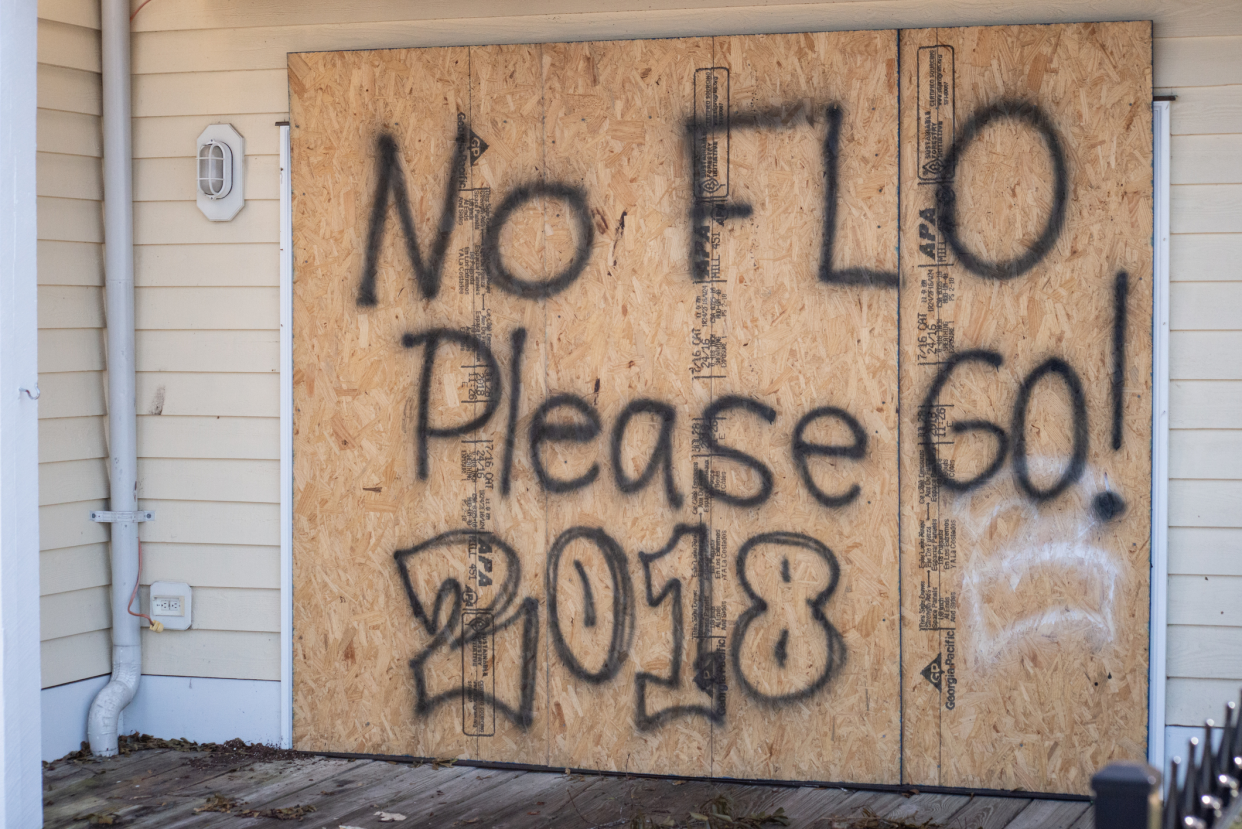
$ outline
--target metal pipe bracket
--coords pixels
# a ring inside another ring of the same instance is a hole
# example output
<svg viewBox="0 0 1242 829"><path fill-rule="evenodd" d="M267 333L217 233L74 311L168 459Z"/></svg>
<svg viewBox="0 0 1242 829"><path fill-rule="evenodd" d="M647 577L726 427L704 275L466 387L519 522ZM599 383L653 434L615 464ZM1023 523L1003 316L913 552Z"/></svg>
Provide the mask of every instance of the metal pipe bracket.
<svg viewBox="0 0 1242 829"><path fill-rule="evenodd" d="M90 513L90 520L99 523L116 523L123 522L140 523L154 520L154 512L149 510L127 511L111 511L97 510Z"/></svg>

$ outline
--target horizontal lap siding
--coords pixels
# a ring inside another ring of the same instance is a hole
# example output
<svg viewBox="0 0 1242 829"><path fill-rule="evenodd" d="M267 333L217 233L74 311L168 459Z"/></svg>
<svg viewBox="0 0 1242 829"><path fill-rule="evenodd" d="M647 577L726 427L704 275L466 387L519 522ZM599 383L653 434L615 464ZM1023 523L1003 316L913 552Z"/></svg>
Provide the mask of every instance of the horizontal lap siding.
<svg viewBox="0 0 1242 829"><path fill-rule="evenodd" d="M37 138L38 282L40 461L39 497L42 682L45 687L98 675L110 671L110 623L108 533L106 526L89 521L89 510L107 507L105 332L103 287L100 44L97 12L84 3L40 3Z"/></svg>
<svg viewBox="0 0 1242 829"><path fill-rule="evenodd" d="M283 67L261 71L215 71L212 60L155 73L141 71L152 59L142 34L134 37L134 124L135 262L140 474L142 506L156 511L157 521L144 525L144 585L159 580L186 581L195 588L194 629L186 634L144 634L144 672L258 679L279 678L279 180L279 132L274 123L286 117L287 94ZM246 205L234 221L209 223L195 205L195 139L209 123L229 122L247 139L244 163Z"/></svg>
<svg viewBox="0 0 1242 829"><path fill-rule="evenodd" d="M278 251L279 145L273 125L286 107L282 83L258 87L276 105L248 119L170 116L135 119L136 337L138 380L139 493L143 507L156 510L157 521L142 527L144 566L138 604L146 605L147 585L158 580L186 581L195 587L194 630L144 636L144 673L273 680L279 673ZM96 2L41 2L37 179L39 220L40 479L42 680L45 688L110 671L110 572L107 526L88 521L89 510L108 507L107 448L98 10ZM237 221L208 223L194 206L194 140L207 122L232 119L251 140L245 164L249 202ZM145 116L145 101L181 84L176 77L154 87L135 82L135 115ZM253 82L244 74L213 93L222 102Z"/></svg>
<svg viewBox="0 0 1242 829"><path fill-rule="evenodd" d="M286 56L290 51L726 33L1155 18L1155 81L1160 93L1180 96L1173 106L1172 374L1171 591L1171 637L1186 643L1185 658L1170 662L1169 722L1188 725L1222 701L1219 684L1242 677L1233 644L1242 641L1242 623L1210 609L1242 580L1242 401L1242 191L1242 5L1232 0L1099 0L1081 8L1009 0L985 5L963 0L866 0L844 3L762 4L717 0L712 11L678 9L681 0L623 0L604 12L587 12L570 0L530 0L518 15L496 0L338 2L334 0L183 0L147 5L134 21L135 278L138 286L139 438L144 505L157 510L157 521L142 528L149 557L144 579L184 579L257 619L250 629L147 637L149 671L274 678L279 672L278 636L261 621L279 583L278 436L278 129L287 109ZM229 121L245 136L247 205L232 223L209 223L197 211L193 198L194 140L206 124ZM41 85L57 96L60 121L91 114L90 98L66 88L67 78L84 70L70 66L40 76ZM47 215L73 216L90 182L80 181L45 196ZM75 26L91 13L81 0L44 0L41 10ZM46 152L90 154L90 139L48 145ZM78 428L74 445L90 446L90 435Z"/></svg>
<svg viewBox="0 0 1242 829"><path fill-rule="evenodd" d="M1169 725L1196 725L1208 717L1219 717L1224 701L1235 698L1242 675L1242 211L1242 35L1222 31L1216 36L1186 36L1157 40L1157 93L1178 96L1172 105L1171 242L1170 372L1172 379L1170 421L1168 682L1166 715Z"/></svg>

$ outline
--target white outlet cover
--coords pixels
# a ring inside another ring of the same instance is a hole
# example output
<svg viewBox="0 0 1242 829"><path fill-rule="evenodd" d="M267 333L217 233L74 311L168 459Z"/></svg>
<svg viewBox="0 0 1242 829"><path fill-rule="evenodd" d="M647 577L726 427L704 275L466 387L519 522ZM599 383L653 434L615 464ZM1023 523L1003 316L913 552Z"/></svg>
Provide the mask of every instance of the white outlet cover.
<svg viewBox="0 0 1242 829"><path fill-rule="evenodd" d="M186 583L161 581L152 583L149 594L148 613L152 620L161 622L167 630L186 630L192 626L192 588Z"/></svg>
<svg viewBox="0 0 1242 829"><path fill-rule="evenodd" d="M245 204L245 140L230 124L214 124L207 127L198 137L195 155L195 165L196 177L192 183L196 196L198 207L210 221L231 221ZM197 160L198 152L211 139L229 146L232 157L232 187L227 196L220 199L211 199L200 190L197 181Z"/></svg>

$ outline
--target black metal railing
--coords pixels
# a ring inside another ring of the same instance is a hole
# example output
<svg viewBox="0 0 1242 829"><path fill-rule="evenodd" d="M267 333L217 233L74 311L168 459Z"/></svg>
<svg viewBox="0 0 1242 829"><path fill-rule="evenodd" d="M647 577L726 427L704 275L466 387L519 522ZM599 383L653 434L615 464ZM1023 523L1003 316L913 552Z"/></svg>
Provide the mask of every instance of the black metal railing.
<svg viewBox="0 0 1242 829"><path fill-rule="evenodd" d="M1191 738L1185 760L1177 756L1171 761L1166 789L1159 772L1143 762L1116 762L1099 771L1091 781L1095 792L1095 829L1227 829L1242 818L1242 716L1234 702L1226 703L1224 724L1218 730L1212 720L1205 721L1203 738ZM1220 741L1213 747L1213 730L1219 731Z"/></svg>

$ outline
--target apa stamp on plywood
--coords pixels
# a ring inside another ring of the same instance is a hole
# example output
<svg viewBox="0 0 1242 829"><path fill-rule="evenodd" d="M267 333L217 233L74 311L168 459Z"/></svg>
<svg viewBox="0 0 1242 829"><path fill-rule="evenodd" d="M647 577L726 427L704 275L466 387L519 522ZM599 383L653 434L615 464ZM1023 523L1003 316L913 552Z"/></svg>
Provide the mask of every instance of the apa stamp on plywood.
<svg viewBox="0 0 1242 829"><path fill-rule="evenodd" d="M710 67L696 70L694 96L695 109L694 120L696 127L695 157L696 199L721 199L729 196L729 69L722 67Z"/></svg>
<svg viewBox="0 0 1242 829"><path fill-rule="evenodd" d="M469 736L495 736L495 667L494 663L495 641L495 628L492 612L485 610L464 610L462 614L462 639L466 646L461 649L462 665L462 733Z"/></svg>
<svg viewBox="0 0 1242 829"><path fill-rule="evenodd" d="M951 46L937 45L918 49L918 174L921 181L939 182L944 172L944 159L955 133L955 110L954 51Z"/></svg>

